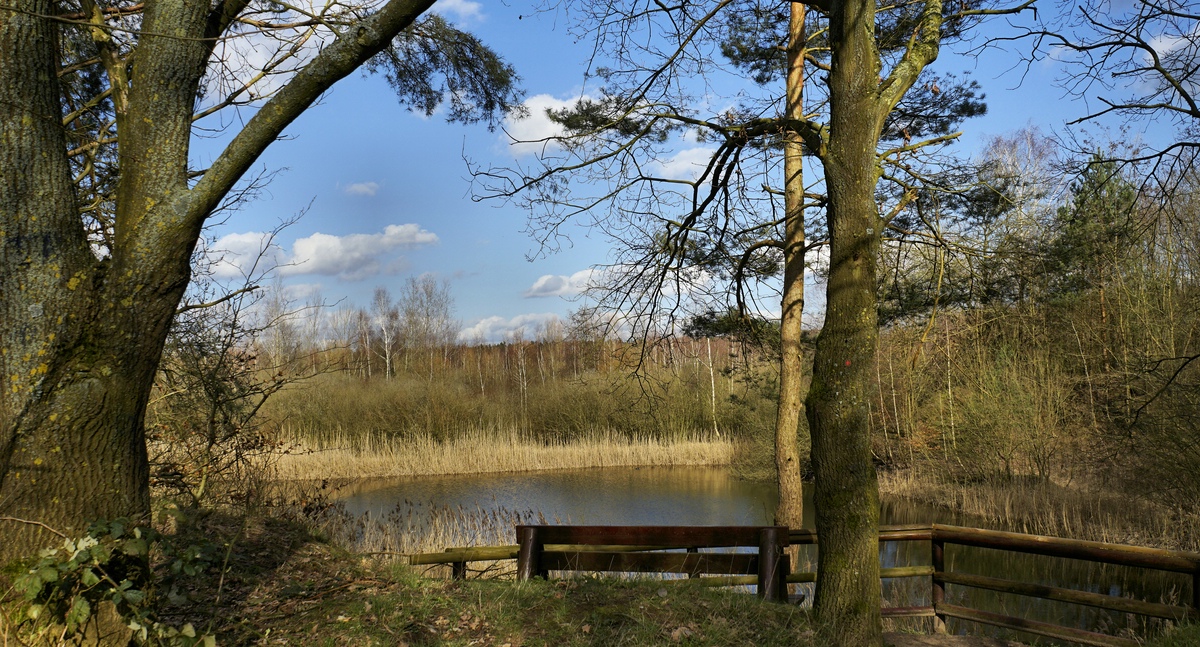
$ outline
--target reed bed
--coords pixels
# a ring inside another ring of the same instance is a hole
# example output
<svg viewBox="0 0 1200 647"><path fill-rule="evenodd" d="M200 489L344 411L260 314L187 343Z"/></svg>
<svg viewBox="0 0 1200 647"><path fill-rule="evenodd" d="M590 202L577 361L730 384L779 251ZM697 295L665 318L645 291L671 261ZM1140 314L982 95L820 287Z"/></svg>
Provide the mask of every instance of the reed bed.
<svg viewBox="0 0 1200 647"><path fill-rule="evenodd" d="M1115 491L1084 487L1077 483L1068 487L1051 481L1038 482L1028 479L1001 479L964 483L956 482L934 471L914 468L905 470L881 472L879 478L881 494L935 505L971 516L983 523L1005 530L1107 542L1188 550L1200 550L1200 518L1186 517L1184 513Z"/></svg>
<svg viewBox="0 0 1200 647"><path fill-rule="evenodd" d="M487 509L480 507L438 506L405 500L385 515L364 514L354 517L339 510L327 516L317 525L332 541L356 554L385 559L400 559L409 554L439 552L452 547L495 546L515 544L514 527L523 524L545 524L550 522L539 512L531 510L516 510L505 507ZM515 562L511 560L473 562L468 566L473 577L507 577L515 574ZM446 565L436 565L425 568L425 574L434 577L450 577L450 568Z"/></svg>
<svg viewBox="0 0 1200 647"><path fill-rule="evenodd" d="M447 440L437 440L429 437L391 438L380 435L335 436L319 442L295 441L289 451L279 457L275 467L277 478L284 480L337 479L516 472L568 469L645 466L727 466L733 458L735 443L726 437L704 436L676 439L629 437L614 433L597 433L564 443L548 443L528 438L516 431L474 431L465 432Z"/></svg>

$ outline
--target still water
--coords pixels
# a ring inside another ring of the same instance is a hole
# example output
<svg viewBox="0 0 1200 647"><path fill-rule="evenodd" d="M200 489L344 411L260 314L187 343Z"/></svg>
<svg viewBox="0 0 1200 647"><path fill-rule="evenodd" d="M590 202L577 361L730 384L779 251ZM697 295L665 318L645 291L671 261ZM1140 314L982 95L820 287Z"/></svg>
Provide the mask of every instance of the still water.
<svg viewBox="0 0 1200 647"><path fill-rule="evenodd" d="M398 520L412 532L420 532L427 515L449 511L531 522L565 523L597 525L769 525L778 495L773 484L738 480L721 468L627 468L508 474L363 480L339 489L338 499L351 514ZM1187 576L948 544L945 554L947 570L1170 603L1188 599L1191 585ZM1087 607L949 585L946 602L999 613L1111 633L1146 630L1145 619ZM901 500L884 501L881 510L881 524L942 523L980 525L945 510ZM884 581L885 606L918 606L930 604L930 584L927 577ZM882 567L930 564L930 544L926 542L889 542L880 547ZM989 627L950 620L950 631L1031 640L1029 635L1008 634ZM806 547L799 568L815 571L815 547ZM805 527L815 527L811 492L806 492ZM478 543L516 543L510 527L507 537L480 537Z"/></svg>

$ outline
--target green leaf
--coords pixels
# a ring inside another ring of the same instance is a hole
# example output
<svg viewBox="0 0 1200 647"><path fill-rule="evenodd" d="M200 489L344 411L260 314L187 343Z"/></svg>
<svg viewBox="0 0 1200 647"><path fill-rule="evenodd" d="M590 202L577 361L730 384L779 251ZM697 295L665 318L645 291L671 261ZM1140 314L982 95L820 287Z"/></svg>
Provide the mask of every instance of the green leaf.
<svg viewBox="0 0 1200 647"><path fill-rule="evenodd" d="M81 575L81 580L84 586L89 588L95 586L100 583L100 579L91 568L84 569Z"/></svg>
<svg viewBox="0 0 1200 647"><path fill-rule="evenodd" d="M107 564L111 558L111 550L109 546L103 543L89 549L93 558L97 564L102 565Z"/></svg>
<svg viewBox="0 0 1200 647"><path fill-rule="evenodd" d="M37 597L43 588L44 584L40 578L36 573L30 573L19 577L15 584L17 590L22 592L23 596L26 600L31 600Z"/></svg>
<svg viewBox="0 0 1200 647"><path fill-rule="evenodd" d="M143 556L148 554L148 545L146 541L140 537L127 540L124 545L123 552L132 556Z"/></svg>
<svg viewBox="0 0 1200 647"><path fill-rule="evenodd" d="M109 535L115 539L122 537L125 531L125 524L118 520L111 522Z"/></svg>
<svg viewBox="0 0 1200 647"><path fill-rule="evenodd" d="M37 573L38 578L43 582L50 583L57 581L59 576L59 573L57 569L50 567L43 567L38 570Z"/></svg>
<svg viewBox="0 0 1200 647"><path fill-rule="evenodd" d="M145 594L143 591L136 589L130 589L124 592L124 596L127 602L132 605L139 605L145 598Z"/></svg>
<svg viewBox="0 0 1200 647"><path fill-rule="evenodd" d="M68 630L73 632L74 629L86 623L91 614L91 610L89 602L84 597L76 597L65 619Z"/></svg>

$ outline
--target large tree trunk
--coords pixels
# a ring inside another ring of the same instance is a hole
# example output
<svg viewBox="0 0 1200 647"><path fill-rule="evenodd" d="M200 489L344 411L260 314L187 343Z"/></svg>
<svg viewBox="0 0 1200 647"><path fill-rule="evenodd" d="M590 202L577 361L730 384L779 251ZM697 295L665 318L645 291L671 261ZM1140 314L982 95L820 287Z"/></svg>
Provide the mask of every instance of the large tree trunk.
<svg viewBox="0 0 1200 647"><path fill-rule="evenodd" d="M830 20L831 59L829 144L823 162L829 198L830 261L825 322L817 342L808 408L811 431L820 565L816 588L815 610L825 644L854 647L881 645L881 589L878 555L879 495L867 430L877 346L876 267L882 222L873 196L878 178L876 152L883 115L876 94L880 65L874 42L874 0L850 0L833 4Z"/></svg>
<svg viewBox="0 0 1200 647"><path fill-rule="evenodd" d="M30 553L52 538L45 527L76 537L90 520L120 517L143 521L149 513L148 467L143 424L146 405L169 325L190 277L189 259L202 221L172 208L166 219L160 206L187 189L187 157L192 107L210 45L158 36L144 36L134 76L138 83L114 93L118 124L133 120L141 126L123 134L113 248L103 263L92 251L76 208L60 115L55 24L48 19L9 14L0 30L0 72L7 96L21 98L0 106L0 210L5 243L0 261L0 291L6 311L0 329L5 346L0 365L9 378L3 404L0 464L0 517L7 517L0 560ZM205 0L185 4L148 4L144 23L149 34L203 34L209 8ZM47 15L55 12L41 0L27 0L31 14ZM142 224L153 214L155 227Z"/></svg>
<svg viewBox="0 0 1200 647"><path fill-rule="evenodd" d="M785 209L786 213L784 255L785 259L781 317L781 349L780 388L775 439L775 458L779 496L775 517L775 524L796 528L803 527L803 494L799 454L801 425L808 428L804 413L804 392L802 340L802 318L804 306L804 251L805 239L804 222L803 145L801 136L794 132L788 134L785 141ZM803 119L802 95L804 71L805 34L804 30L805 6L800 3L792 3L789 27L787 94L787 118ZM795 563L798 556L798 549L789 553Z"/></svg>
<svg viewBox="0 0 1200 647"><path fill-rule="evenodd" d="M875 0L845 0L831 3L829 29L831 55L829 79L830 117L826 146L821 154L828 193L827 223L830 240L830 260L825 323L818 339L807 411L811 428L819 559L815 609L823 644L851 646L881 645L881 591L878 555L879 486L870 452L869 411L874 385L872 378L878 345L876 267L884 220L879 216L874 193L880 174L877 150L884 120L939 52L942 22L942 1L926 0L902 56L884 79L880 74L882 65L875 37Z"/></svg>
<svg viewBox="0 0 1200 647"><path fill-rule="evenodd" d="M321 94L376 53L431 5L433 0L392 0L327 46L255 114L194 186L189 186L187 162L192 120L199 84L214 44L249 0L154 0L146 2L132 71L105 46L105 30L94 30L109 79L120 142L112 247L101 262L89 242L76 203L62 121L56 5L48 0L15 0L15 9L0 9L0 244L0 538L0 563L34 552L54 537L46 528L77 537L92 520L120 517L144 520L149 513L149 482L143 423L147 402L170 323L190 278L190 257L204 221L264 149Z"/></svg>

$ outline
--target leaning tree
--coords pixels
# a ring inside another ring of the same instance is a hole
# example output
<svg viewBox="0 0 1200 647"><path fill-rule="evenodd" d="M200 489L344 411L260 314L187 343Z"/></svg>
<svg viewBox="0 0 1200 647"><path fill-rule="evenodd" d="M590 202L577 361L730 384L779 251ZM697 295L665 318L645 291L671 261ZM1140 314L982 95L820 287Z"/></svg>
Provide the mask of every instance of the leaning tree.
<svg viewBox="0 0 1200 647"><path fill-rule="evenodd" d="M285 5L259 0L16 0L0 8L0 333L0 372L4 377L0 411L0 561L32 552L48 537L46 529L78 534L92 520L121 517L145 519L150 507L144 421L147 403L168 330L190 278L189 260L207 219L229 198L255 160L292 122L337 81L363 65L386 74L402 102L429 113L444 103L452 121L490 120L518 104L514 71L476 38L435 15L422 17L434 0ZM209 168L190 168L188 153L196 122L204 117L241 126ZM240 110L237 120L218 113Z"/></svg>

